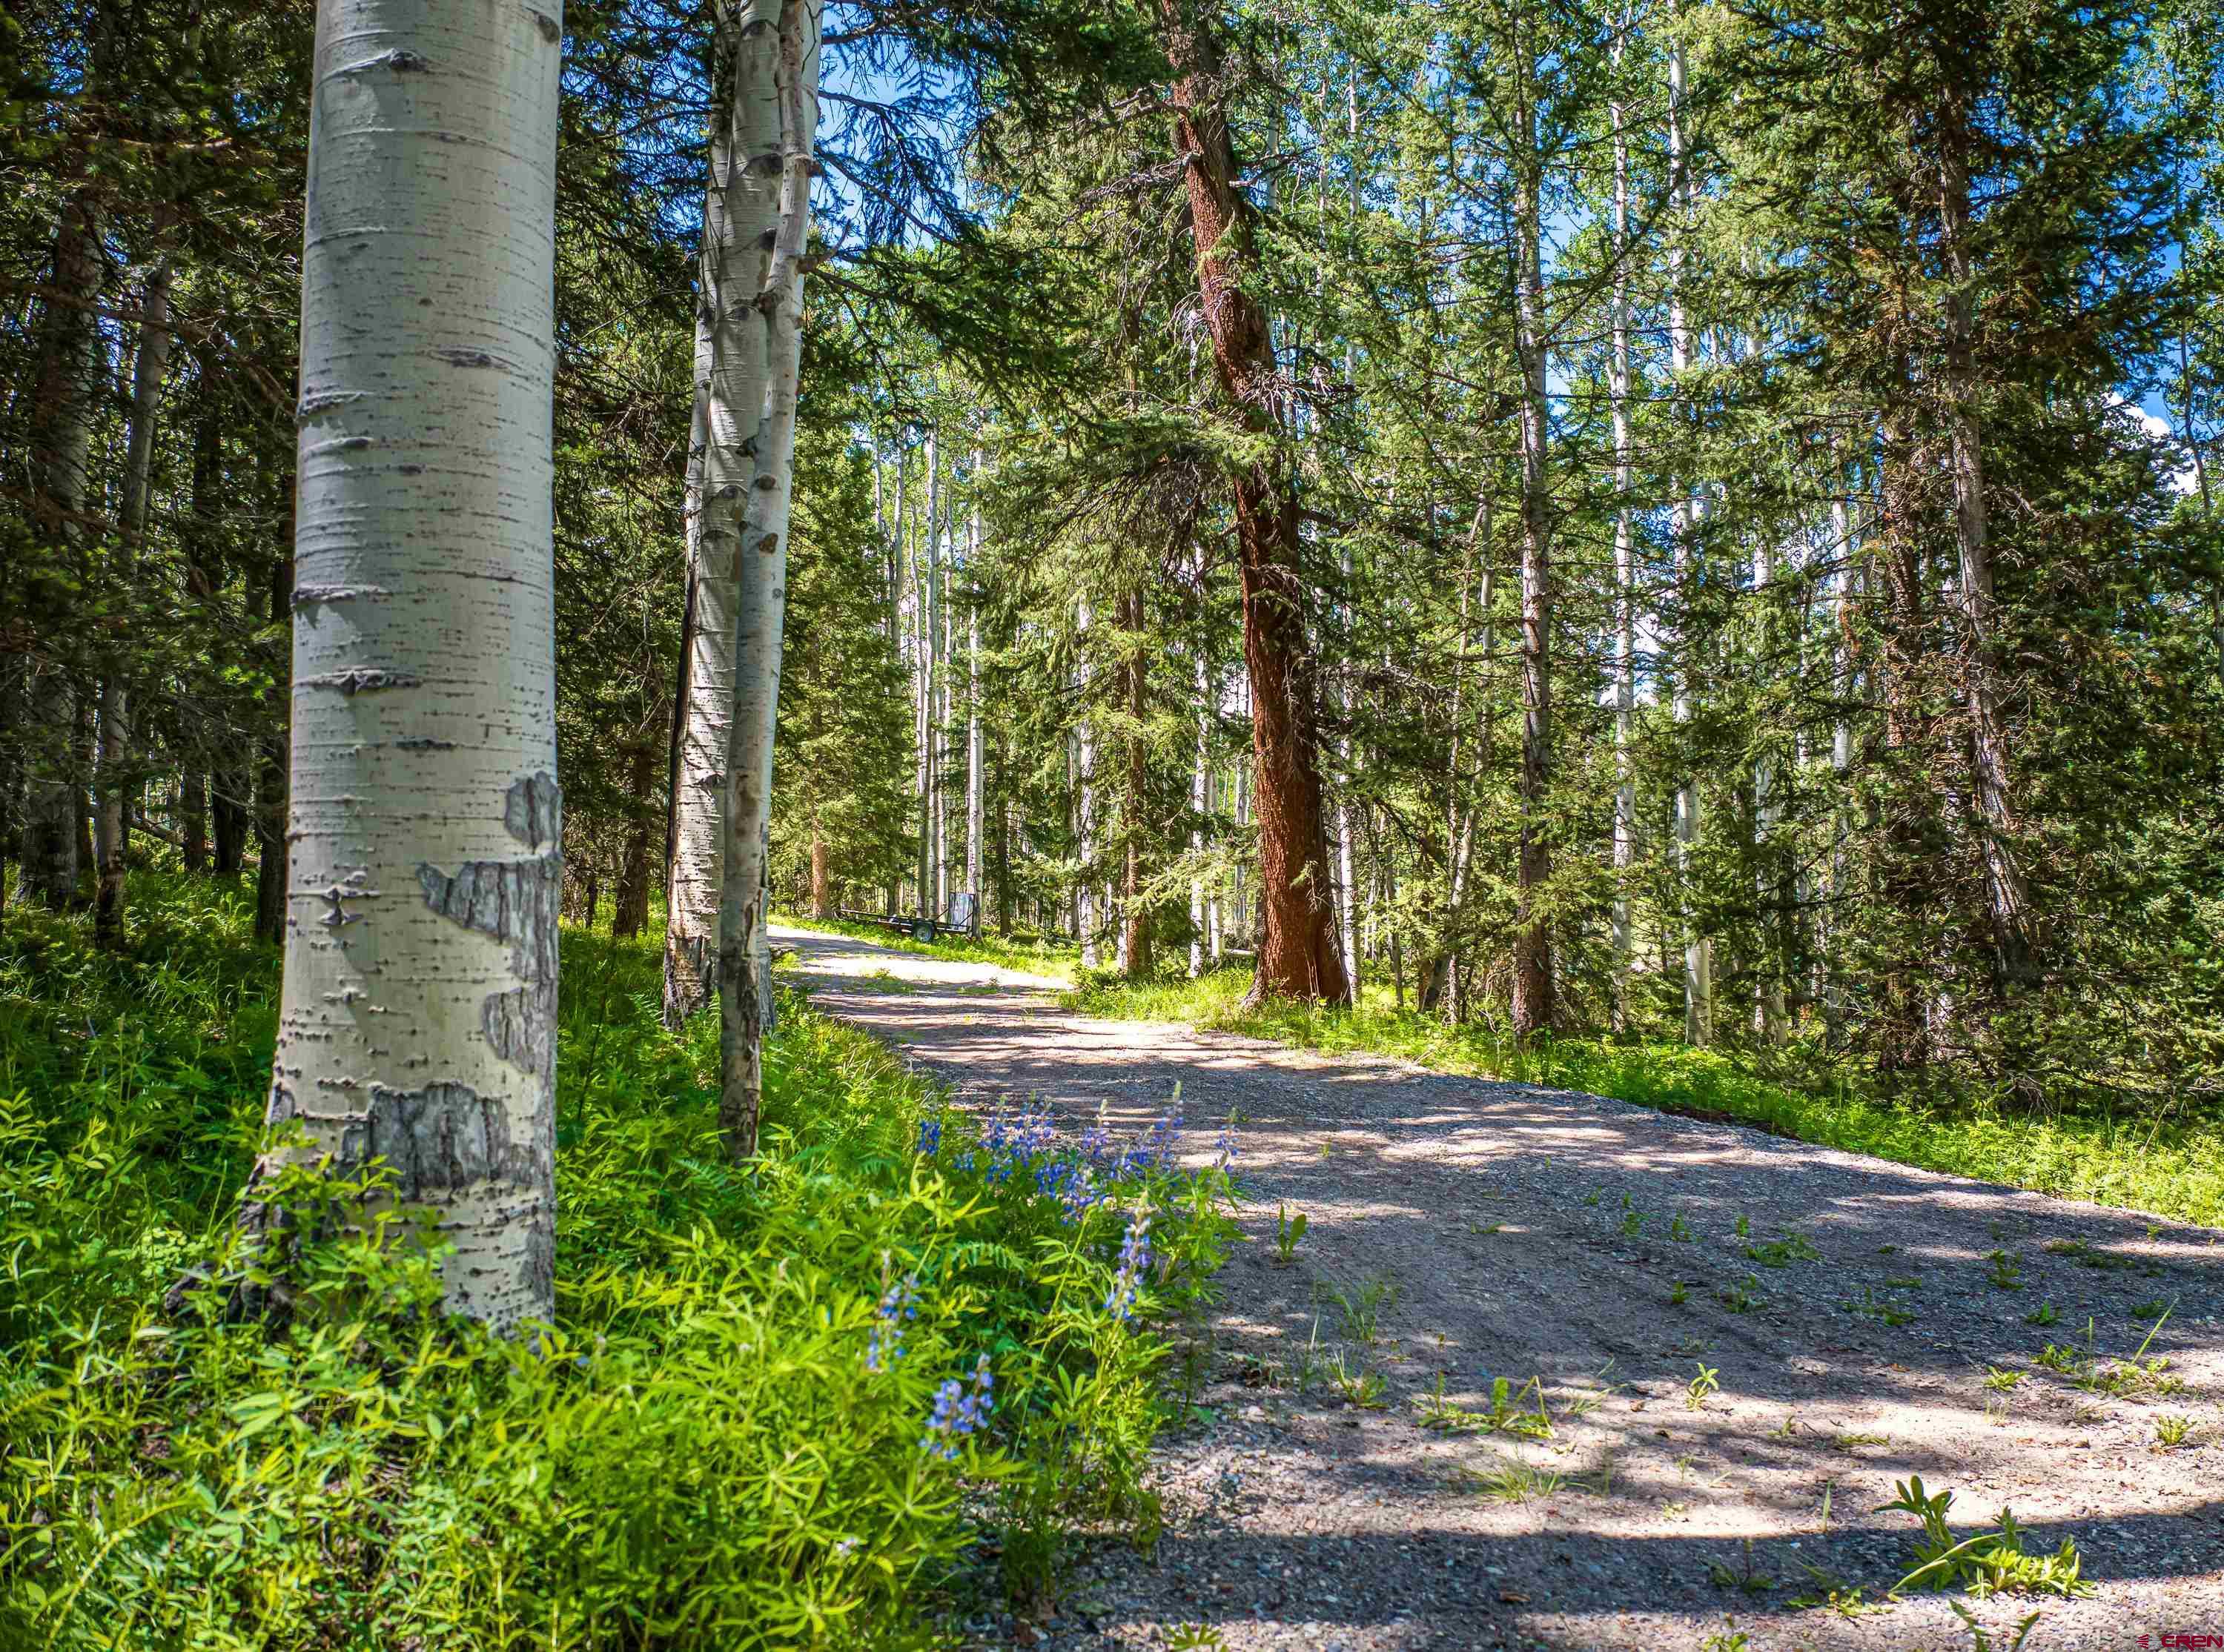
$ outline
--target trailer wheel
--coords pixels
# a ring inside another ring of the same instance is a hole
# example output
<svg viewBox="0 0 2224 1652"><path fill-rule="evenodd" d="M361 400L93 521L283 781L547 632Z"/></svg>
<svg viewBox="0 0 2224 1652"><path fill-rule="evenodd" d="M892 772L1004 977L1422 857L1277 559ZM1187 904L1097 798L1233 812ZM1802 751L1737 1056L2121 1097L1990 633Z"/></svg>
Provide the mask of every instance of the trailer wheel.
<svg viewBox="0 0 2224 1652"><path fill-rule="evenodd" d="M912 938L919 943L930 943L936 939L936 925L933 919L922 917L913 921L911 929Z"/></svg>

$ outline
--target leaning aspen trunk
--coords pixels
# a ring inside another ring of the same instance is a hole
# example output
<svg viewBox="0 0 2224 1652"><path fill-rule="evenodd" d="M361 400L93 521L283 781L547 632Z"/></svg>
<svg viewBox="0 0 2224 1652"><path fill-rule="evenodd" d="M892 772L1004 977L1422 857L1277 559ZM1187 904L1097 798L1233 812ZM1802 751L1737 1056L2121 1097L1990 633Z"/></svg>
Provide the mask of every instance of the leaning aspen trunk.
<svg viewBox="0 0 2224 1652"><path fill-rule="evenodd" d="M293 678L292 888L268 1147L242 1218L267 1244L274 1218L261 1196L284 1163L357 1173L382 1161L392 1201L435 1214L451 1308L507 1329L553 1314L553 1110L561 810L555 767L552 507L553 187L561 28L553 3L495 10L471 0L322 0L319 17L304 262Z"/></svg>
<svg viewBox="0 0 2224 1652"><path fill-rule="evenodd" d="M138 553L145 534L152 463L153 440L172 337L167 321L167 302L174 269L165 254L149 275L142 296L143 323L134 365L133 392L112 574L117 590L135 590ZM94 923L96 943L107 949L120 949L124 940L126 791L131 766L128 735L131 716L128 684L120 671L113 671L102 683L98 802L96 817L97 887Z"/></svg>
<svg viewBox="0 0 2224 1652"><path fill-rule="evenodd" d="M762 173L779 166L777 228L753 324L761 329L765 399L753 440L754 471L739 523L739 583L733 718L726 768L729 779L718 965L721 1016L721 1128L729 1153L738 1161L755 1154L761 1107L761 1041L771 1012L767 858L780 664L802 323L803 262L808 243L817 120L821 7L819 0L786 0L774 28L775 148L750 153L750 170ZM716 522L722 501L716 488L706 489L706 520Z"/></svg>
<svg viewBox="0 0 2224 1652"><path fill-rule="evenodd" d="M764 245L778 212L779 113L774 83L780 9L776 0L750 0L735 14L720 6L722 24L712 48L714 78L696 333L697 433L690 453L691 621L668 892L664 1018L673 1027L709 1004L715 989L721 930L736 684L735 642L742 623L742 566L738 525L755 470L749 448L762 418L766 371L764 330L757 309L768 261Z"/></svg>

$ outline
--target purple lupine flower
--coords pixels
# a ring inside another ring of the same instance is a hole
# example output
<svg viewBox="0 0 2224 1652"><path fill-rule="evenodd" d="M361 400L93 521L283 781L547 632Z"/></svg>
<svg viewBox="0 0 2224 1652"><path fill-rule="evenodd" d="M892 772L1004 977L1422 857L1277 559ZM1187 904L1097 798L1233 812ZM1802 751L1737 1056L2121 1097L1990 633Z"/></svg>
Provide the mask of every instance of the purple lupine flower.
<svg viewBox="0 0 2224 1652"><path fill-rule="evenodd" d="M1171 1165L1176 1143L1183 1124L1183 1107L1178 1086L1166 1110L1153 1121L1147 1143L1147 1161L1150 1168L1164 1170Z"/></svg>
<svg viewBox="0 0 2224 1652"><path fill-rule="evenodd" d="M982 1430L993 1409L994 1378L985 1353L977 1360L970 1392L957 1378L947 1378L938 1386L934 1406L921 1439L921 1448L948 1461L956 1459L957 1440Z"/></svg>
<svg viewBox="0 0 2224 1652"><path fill-rule="evenodd" d="M1231 1110L1216 1140L1216 1168L1225 1170L1238 1155L1235 1112Z"/></svg>
<svg viewBox="0 0 2224 1652"><path fill-rule="evenodd" d="M943 1132L943 1119L938 1116L921 1120L917 1151L921 1157L933 1157L938 1153Z"/></svg>
<svg viewBox="0 0 2224 1652"><path fill-rule="evenodd" d="M917 1317L917 1276L913 1272L886 1288L876 1310L876 1321L869 1337L864 1362L867 1371L877 1374L886 1370L893 1361L904 1357L903 1325Z"/></svg>
<svg viewBox="0 0 2224 1652"><path fill-rule="evenodd" d="M1115 1276L1104 1303L1104 1310L1123 1321L1131 1321L1141 1280L1153 1259L1149 1234L1151 1217L1147 1208L1140 1208L1132 1215L1123 1242Z"/></svg>

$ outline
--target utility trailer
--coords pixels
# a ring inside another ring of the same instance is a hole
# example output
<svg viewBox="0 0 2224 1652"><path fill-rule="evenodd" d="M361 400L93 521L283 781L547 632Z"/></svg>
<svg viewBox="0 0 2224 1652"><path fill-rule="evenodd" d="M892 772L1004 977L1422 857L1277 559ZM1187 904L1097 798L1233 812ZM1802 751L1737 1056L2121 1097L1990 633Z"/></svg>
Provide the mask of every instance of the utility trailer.
<svg viewBox="0 0 2224 1652"><path fill-rule="evenodd" d="M867 925L884 928L922 943L931 943L936 940L939 927L935 917L925 915L908 916L859 911L843 911L841 915L846 920Z"/></svg>

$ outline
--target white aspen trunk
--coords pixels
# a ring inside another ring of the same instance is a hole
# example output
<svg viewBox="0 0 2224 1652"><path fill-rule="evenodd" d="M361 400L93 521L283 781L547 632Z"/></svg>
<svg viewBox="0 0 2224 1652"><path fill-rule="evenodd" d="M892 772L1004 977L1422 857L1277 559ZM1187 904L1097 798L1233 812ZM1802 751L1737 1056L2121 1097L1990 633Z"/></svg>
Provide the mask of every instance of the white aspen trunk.
<svg viewBox="0 0 2224 1652"><path fill-rule="evenodd" d="M710 1003L717 986L736 684L735 642L742 621L740 516L755 471L747 447L762 417L766 367L764 331L755 315L768 257L762 243L779 211L778 178L751 167L754 158L778 149L779 112L774 85L778 0L750 0L719 28L713 54L720 74L711 123L697 323L696 393L701 415L700 451L689 457L700 473L690 523L694 605L677 789L665 960L665 1020L673 1028Z"/></svg>
<svg viewBox="0 0 2224 1652"><path fill-rule="evenodd" d="M1847 1013L1843 973L1838 964L1836 915L1850 899L1846 858L1852 820L1848 791L1853 751L1852 722L1842 709L1833 723L1832 767L1835 788L1829 879L1831 899L1824 913L1821 947L1826 1028L1834 1046ZM1833 582L1834 687L1841 708L1852 703L1854 689L1850 633L1854 540L1847 479L1841 469L1832 497L1832 527L1838 566Z"/></svg>
<svg viewBox="0 0 2224 1652"><path fill-rule="evenodd" d="M1094 788L1095 747L1086 701L1090 674L1085 661L1080 667L1081 699L1080 719L1076 728L1077 857L1076 916L1083 968L1094 969L1098 964L1096 938L1098 925L1095 888L1091 878L1094 858ZM1090 604L1085 596L1077 599L1077 627L1084 647L1091 618Z"/></svg>
<svg viewBox="0 0 2224 1652"><path fill-rule="evenodd" d="M935 602L938 581L937 534L939 505L938 446L936 431L929 426L925 452L927 497L915 583L915 597L919 665L919 848L917 889L919 912L922 917L935 917L935 798L938 779L936 764L936 659L937 648Z"/></svg>
<svg viewBox="0 0 2224 1652"><path fill-rule="evenodd" d="M471 0L321 0L318 22L304 260L292 694L291 850L283 993L261 1184L285 1161L357 1171L383 1159L395 1201L436 1213L450 1308L507 1329L553 1314L553 1106L562 817L556 762L553 577L553 205L561 28L555 3L493 10ZM257 1233L273 1219L251 1190L242 1220Z"/></svg>
<svg viewBox="0 0 2224 1652"><path fill-rule="evenodd" d="M983 726L980 716L979 619L977 605L968 605L967 817L964 886L971 897L969 930L977 936L981 927L981 901L985 792L985 747ZM967 565L970 571L978 564L981 544L981 520L977 501L970 511ZM982 455L976 450L972 471L976 481L982 474Z"/></svg>
<svg viewBox="0 0 2224 1652"><path fill-rule="evenodd" d="M57 224L50 281L57 293L41 306L38 371L32 394L28 468L35 514L50 514L45 526L54 544L73 550L82 545L85 531L73 517L86 509L93 418L104 366L104 348L92 310L72 300L91 304L98 298L104 268L93 193L90 188L64 205ZM75 899L80 869L78 848L79 756L69 750L67 732L79 724L79 689L68 667L26 662L25 728L44 732L49 745L26 775L17 895L58 911ZM95 46L95 62L105 58L105 39Z"/></svg>
<svg viewBox="0 0 2224 1652"><path fill-rule="evenodd" d="M1761 980L1756 990L1755 1028L1765 1045L1781 1045L1785 1038L1786 999L1782 974L1784 915L1768 916L1776 892L1766 868L1767 852L1775 835L1779 817L1774 766L1765 747L1754 764L1755 846L1763 861L1763 869L1757 873L1757 901L1766 936ZM1764 651L1774 627L1767 620L1774 602L1776 571L1773 550L1765 528L1755 540L1753 564L1754 599L1762 606Z"/></svg>
<svg viewBox="0 0 2224 1652"><path fill-rule="evenodd" d="M1615 796L1613 847L1615 888L1611 924L1614 974L1614 1017L1616 1031L1627 1029L1628 977L1633 948L1631 884L1635 862L1636 798L1633 767L1635 692L1634 632L1635 575L1632 504L1633 474L1629 400L1631 389L1629 280L1629 154L1622 105L1617 99L1609 105L1614 150L1613 222L1614 268L1611 307L1610 394L1616 508L1614 537L1615 580L1614 723ZM1618 41L1612 54L1619 73L1623 48Z"/></svg>
<svg viewBox="0 0 2224 1652"><path fill-rule="evenodd" d="M1190 847L1193 862L1201 861L1204 842L1203 821L1210 804L1209 731L1211 701L1210 672L1201 653L1197 661L1197 727L1190 799L1195 818L1190 832ZM1201 874L1192 874L1190 887L1191 936L1188 972L1191 978L1198 978L1204 972L1208 930L1204 881ZM1214 924L1213 957L1217 958L1216 928Z"/></svg>
<svg viewBox="0 0 2224 1652"><path fill-rule="evenodd" d="M935 564L935 600L938 694L934 731L937 783L934 802L934 866L937 918L945 920L950 909L950 798L942 778L951 772L950 747L953 711L955 659L951 606L947 599L945 567L955 549L949 501L945 497L943 526L945 555Z"/></svg>
<svg viewBox="0 0 2224 1652"><path fill-rule="evenodd" d="M1684 57L1680 38L1671 43L1669 61L1670 94L1668 110L1671 233L1669 293L1671 368L1680 407L1685 395L1680 383L1693 361L1693 337L1684 302L1684 273L1693 195L1684 121L1686 85ZM1680 489L1671 509L1677 580L1686 600L1686 613L1677 641L1673 717L1680 727L1693 721L1696 653L1690 634L1689 598L1696 570L1696 535L1703 510L1703 498ZM1684 913L1685 1042L1699 1046L1710 1043L1713 1016L1712 939L1699 932L1690 910L1687 892ZM1700 798L1696 774L1686 772L1674 796L1677 874L1687 888L1700 831Z"/></svg>
<svg viewBox="0 0 2224 1652"><path fill-rule="evenodd" d="M810 232L820 47L821 0L786 0L769 28L774 66L774 146L747 158L752 173L779 177L777 226L760 295L744 325L758 332L763 390L761 414L746 447L754 466L738 525L739 561L735 704L727 769L730 779L718 968L721 1011L721 1128L729 1153L738 1161L754 1155L761 1110L763 1033L770 1017L768 847L780 666L802 325L803 265ZM725 502L713 491L712 510Z"/></svg>
<svg viewBox="0 0 2224 1652"><path fill-rule="evenodd" d="M1346 965L1346 1001L1355 1008L1360 999L1361 968L1356 949L1352 811L1349 795L1352 781L1352 756L1349 728L1353 706L1351 676L1348 667L1340 672L1341 703L1345 726L1337 737L1339 781L1336 814L1339 942ZM1352 575L1352 558L1348 539L1342 550L1341 568L1347 594L1346 610L1350 613L1349 596Z"/></svg>
<svg viewBox="0 0 2224 1652"><path fill-rule="evenodd" d="M133 394L120 499L113 575L117 588L126 592L136 589L138 554L144 538L148 504L154 437L173 334L167 318L174 266L165 253L148 276L142 297L143 320L134 366ZM95 854L98 880L95 913L95 936L104 947L118 948L123 944L125 901L125 789L129 778L130 690L121 672L111 672L102 681L100 703L99 793L95 819Z"/></svg>

